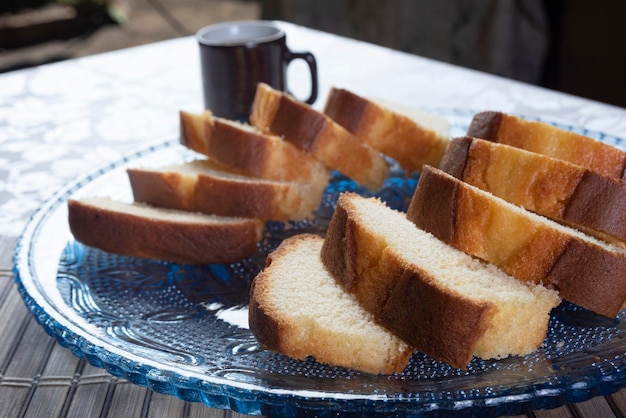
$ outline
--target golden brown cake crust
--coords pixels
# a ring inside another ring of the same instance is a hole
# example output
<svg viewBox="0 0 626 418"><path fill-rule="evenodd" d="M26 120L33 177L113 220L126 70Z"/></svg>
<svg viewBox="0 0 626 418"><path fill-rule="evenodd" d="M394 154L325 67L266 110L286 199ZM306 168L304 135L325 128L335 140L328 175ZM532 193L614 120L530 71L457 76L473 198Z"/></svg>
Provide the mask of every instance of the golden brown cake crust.
<svg viewBox="0 0 626 418"><path fill-rule="evenodd" d="M200 264L221 263L237 261L252 255L257 251L257 243L261 240L263 223L257 220L244 219L231 223L188 223L172 221L147 219L122 212L106 209L76 200L70 200L68 204L70 229L75 238L82 243L116 254L172 261L184 264Z"/></svg>
<svg viewBox="0 0 626 418"><path fill-rule="evenodd" d="M475 344L484 333L494 313L495 306L485 302L476 302L437 284L436 280L417 266L409 265L391 250L385 248L384 237L375 237L360 224L357 213L351 207L351 193L344 193L339 198L336 211L331 220L322 250L322 261L347 291L354 293L363 307L374 315L377 321L420 351L456 367L465 368L472 357ZM374 277L364 271L379 262Z"/></svg>
<svg viewBox="0 0 626 418"><path fill-rule="evenodd" d="M368 146L359 142L355 137L328 117L305 104L298 102L293 98L285 93L275 90L264 84L258 85L250 119L252 124L261 130L270 132L281 137L309 153L332 169L336 170L371 189L376 190L382 186L389 172L389 165L381 154Z"/></svg>
<svg viewBox="0 0 626 418"><path fill-rule="evenodd" d="M356 267L354 263L355 258L353 253L354 249L352 240L347 240L346 238L348 215L343 205L337 205L326 232L325 243L322 248L321 255L323 263L336 280L349 292L354 293L354 288L356 280L354 276Z"/></svg>
<svg viewBox="0 0 626 418"><path fill-rule="evenodd" d="M626 211L626 182L594 172L586 168L540 154L530 152L506 145L469 137L462 137L453 139L438 168L457 178L491 193L507 201L552 219L571 225L599 238L607 240L623 246L626 239L626 219L623 215Z"/></svg>
<svg viewBox="0 0 626 418"><path fill-rule="evenodd" d="M477 113L473 118L467 132L467 136L479 138L492 141L496 141L497 135L505 113L490 111L483 112Z"/></svg>
<svg viewBox="0 0 626 418"><path fill-rule="evenodd" d="M580 240L570 240L567 244L549 272L549 280L559 292L564 299L571 301L591 310L609 317L614 317L618 314L625 302L626 282L624 273L626 268L623 254L619 255L615 253L591 250L587 244Z"/></svg>
<svg viewBox="0 0 626 418"><path fill-rule="evenodd" d="M439 286L435 282L426 272L414 268L404 270L398 279L378 318L382 324L420 351L455 367L464 369L472 358L476 343L486 330L493 315L495 307L485 302L478 303Z"/></svg>
<svg viewBox="0 0 626 418"><path fill-rule="evenodd" d="M249 313L248 320L250 329L254 330L254 334L257 341L262 348L276 352L282 351L280 342L281 328L280 322L275 319L271 313L266 311L263 305L258 302L266 296L258 296L257 284L262 281L267 273L263 269L251 284L250 293ZM265 269L272 263L274 254L277 256L281 253L270 253L266 259Z"/></svg>
<svg viewBox="0 0 626 418"><path fill-rule="evenodd" d="M187 185L185 179L187 178L175 172L157 172L149 170L137 168L128 168L127 172L133 195L134 201L151 205L157 207L189 211L193 211L193 194L195 186L195 180L192 185Z"/></svg>
<svg viewBox="0 0 626 418"><path fill-rule="evenodd" d="M186 112L180 112L181 134L180 142L186 147L209 157L213 161L229 169L245 175L280 181L308 182L321 187L327 183L330 177L329 171L321 162L298 148L294 145L284 141L279 137L258 132L213 116L208 111L201 115L197 115Z"/></svg>
<svg viewBox="0 0 626 418"><path fill-rule="evenodd" d="M283 137L288 141L308 152L314 155L317 137L320 131L325 127L327 120L322 114L312 110L311 108L304 104L291 99L287 95L280 94L277 108L274 116L267 127L269 131L277 134ZM252 124L256 123L257 119L251 117ZM264 129L266 125L261 126Z"/></svg>
<svg viewBox="0 0 626 418"><path fill-rule="evenodd" d="M424 178L428 179L430 168L426 167L425 172L420 176L420 180L407 210L407 218L413 222L419 227L429 232L444 242L451 243L454 241L457 234L456 228L457 210L457 201L460 188L459 183L453 182L437 182L421 181Z"/></svg>
<svg viewBox="0 0 626 418"><path fill-rule="evenodd" d="M332 88L326 102L324 113L364 143L397 161L403 169L410 173L421 170L423 165L437 165L443 154L449 142L448 138L442 137L434 131L423 127L408 117L366 98L357 95L345 89Z"/></svg>
<svg viewBox="0 0 626 418"><path fill-rule="evenodd" d="M206 155L208 141L206 136L210 134L207 130L210 125L211 112L206 112L201 115L195 115L188 112L181 111L179 114L180 124L179 130L180 132L180 144L199 153Z"/></svg>
<svg viewBox="0 0 626 418"><path fill-rule="evenodd" d="M308 184L293 182L283 182L242 177L221 171L218 167L207 162L197 160L193 162L199 166L206 166L209 170L195 174L178 171L176 167L155 170L134 168L127 170L135 201L152 205L158 207L183 210L217 215L282 221L293 220L300 220L313 217L313 212L320 204L323 190Z"/></svg>
<svg viewBox="0 0 626 418"><path fill-rule="evenodd" d="M291 280L277 275L274 269L281 269L280 264L282 259L293 257L292 253L298 245L309 245L307 241L314 242L317 249L321 247L322 238L316 235L302 234L287 238L268 256L265 267L253 280L250 292L249 325L259 345L263 348L301 360L311 355L323 363L348 367L371 373L388 374L402 371L406 366L413 351L411 347L395 337L395 343L390 343L390 353L379 350L381 342L371 337L365 338L365 346L360 345L358 341L345 341L350 331L338 329L343 327L350 328L344 324L338 324L337 329L323 329L317 321L308 317L284 312L281 308L277 308L277 301L272 293L272 282L279 280ZM315 303L316 298L329 296L311 294L311 303ZM301 259L304 265L311 260ZM344 341L337 341L338 337ZM375 343L376 347L370 346Z"/></svg>
<svg viewBox="0 0 626 418"><path fill-rule="evenodd" d="M468 136L454 138L451 140L449 145L438 166L438 168L459 179L463 179L470 154L470 148L473 142L473 138Z"/></svg>
<svg viewBox="0 0 626 418"><path fill-rule="evenodd" d="M207 130L211 132L207 144L207 155L214 161L224 166L234 168L244 173L254 175L253 173L261 174L265 172L266 161L270 158L270 149L266 143L266 138L257 133L241 129L234 125L223 121L218 118L212 118Z"/></svg>
<svg viewBox="0 0 626 418"><path fill-rule="evenodd" d="M367 100L345 89L341 89L333 87L329 93L325 104L324 113L351 133L356 134L363 123L366 116L367 109L369 105Z"/></svg>
<svg viewBox="0 0 626 418"><path fill-rule="evenodd" d="M591 171L586 171L576 189L572 195L564 212L564 219L577 225L581 225L612 236L622 241L621 246L626 239L626 203L626 182L620 180L608 181L606 177Z"/></svg>
<svg viewBox="0 0 626 418"><path fill-rule="evenodd" d="M270 184L261 182L257 183L250 183L220 178L200 173L194 196L194 206L202 213L213 213L224 216L256 218L267 220L286 220L290 219L290 213L282 210L287 209L287 205L291 203L286 200L289 184L284 183ZM297 208L300 202L295 202Z"/></svg>
<svg viewBox="0 0 626 418"><path fill-rule="evenodd" d="M467 131L467 135L513 146L568 161L610 177L626 179L626 152L610 145L601 142L589 137L572 132L541 122L529 121L519 117L499 112L482 112L475 115Z"/></svg>
<svg viewBox="0 0 626 418"><path fill-rule="evenodd" d="M522 280L538 283L557 289L563 298L605 316L615 317L626 299L626 255L617 249L611 251L590 239L586 240L573 233L565 232L546 219L533 217L527 212L516 213L509 204L491 195L487 194L436 169L429 167L423 172L407 212L407 218L423 229L432 233L445 242L473 255L495 264L508 273Z"/></svg>

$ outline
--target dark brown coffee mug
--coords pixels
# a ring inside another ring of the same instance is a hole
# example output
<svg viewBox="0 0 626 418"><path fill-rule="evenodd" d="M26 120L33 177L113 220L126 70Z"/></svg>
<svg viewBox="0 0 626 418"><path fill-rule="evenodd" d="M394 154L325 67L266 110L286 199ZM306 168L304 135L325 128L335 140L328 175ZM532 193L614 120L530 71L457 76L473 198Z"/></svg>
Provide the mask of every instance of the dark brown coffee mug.
<svg viewBox="0 0 626 418"><path fill-rule="evenodd" d="M238 22L228 22L204 27L197 32L197 38L199 43L204 99L205 107L217 116L235 120L248 120L257 84L263 82L278 90L287 91L287 68L290 62L296 59L303 59L308 65L311 75L311 90L310 97L304 101L309 104L314 104L318 93L318 81L316 59L310 52L294 52L289 50L286 44L286 33L269 21L240 21Z"/></svg>

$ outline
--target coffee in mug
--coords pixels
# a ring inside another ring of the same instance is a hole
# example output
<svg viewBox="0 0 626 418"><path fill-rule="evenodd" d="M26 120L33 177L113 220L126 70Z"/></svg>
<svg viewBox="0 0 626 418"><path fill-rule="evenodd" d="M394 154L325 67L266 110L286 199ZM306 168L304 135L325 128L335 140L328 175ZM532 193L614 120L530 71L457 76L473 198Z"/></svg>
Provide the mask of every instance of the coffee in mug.
<svg viewBox="0 0 626 418"><path fill-rule="evenodd" d="M316 59L310 52L293 52L286 46L286 33L270 21L240 21L223 23L204 27L197 32L197 39L199 43L203 90L205 108L209 110L216 116L236 120L248 121L257 84L263 82L278 90L288 91L287 80L287 69L290 62L296 59L303 59L308 65L311 75L311 95L305 102L313 105L318 95L318 81Z"/></svg>

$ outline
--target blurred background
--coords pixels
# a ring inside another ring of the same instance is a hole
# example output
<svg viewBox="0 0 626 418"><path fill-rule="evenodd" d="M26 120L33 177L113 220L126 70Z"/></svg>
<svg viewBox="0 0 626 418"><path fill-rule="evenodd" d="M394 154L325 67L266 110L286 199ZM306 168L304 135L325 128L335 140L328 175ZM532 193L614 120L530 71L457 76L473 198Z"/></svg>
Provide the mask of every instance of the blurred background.
<svg viewBox="0 0 626 418"><path fill-rule="evenodd" d="M609 0L453 0L135 0L0 0L0 73L192 34L202 26L222 21L256 19L282 20L478 70L619 106L626 107L626 33L623 28L626 15L626 2Z"/></svg>

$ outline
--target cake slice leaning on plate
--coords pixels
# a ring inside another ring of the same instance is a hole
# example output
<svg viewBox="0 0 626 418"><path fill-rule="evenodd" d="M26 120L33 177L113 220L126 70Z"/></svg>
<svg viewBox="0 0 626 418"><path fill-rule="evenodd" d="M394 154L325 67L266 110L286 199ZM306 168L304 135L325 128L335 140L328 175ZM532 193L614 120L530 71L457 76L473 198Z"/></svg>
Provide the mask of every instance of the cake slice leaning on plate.
<svg viewBox="0 0 626 418"><path fill-rule="evenodd" d="M322 263L320 255L323 239L317 235L301 234L286 239L267 259L266 268L253 279L250 292L249 325L259 344L264 348L301 360L311 356L322 363L378 374L389 374L402 371L406 366L413 350L410 346L376 323L373 317L360 306L353 295L346 293L330 274Z"/></svg>
<svg viewBox="0 0 626 418"><path fill-rule="evenodd" d="M331 88L324 109L325 114L354 135L357 139L397 161L402 168L409 174L415 171L421 171L423 165L437 165L445 151L449 141L450 123L443 117L418 110L402 107L396 104L365 98L345 89L337 88Z"/></svg>
<svg viewBox="0 0 626 418"><path fill-rule="evenodd" d="M295 145L324 163L328 167L337 171L374 191L380 188L389 174L389 164L382 154L367 145L362 143L346 130L327 116L306 104L299 102L286 93L274 89L261 82L257 87L250 118L251 123L259 129L280 136L286 141Z"/></svg>
<svg viewBox="0 0 626 418"><path fill-rule="evenodd" d="M557 221L577 228L588 234L620 246L626 246L626 182L616 178L603 175L578 165L562 160L510 146L470 137L462 137L453 139L439 166L440 169L461 180L526 209Z"/></svg>
<svg viewBox="0 0 626 418"><path fill-rule="evenodd" d="M123 203L106 198L95 197L68 201L70 231L79 242L115 254L171 261L183 264L200 264L223 263L237 261L252 255L257 251L257 244L262 238L263 222L259 220L228 217L220 217L182 211L155 208L147 205Z"/></svg>
<svg viewBox="0 0 626 418"><path fill-rule="evenodd" d="M617 148L584 135L559 128L543 122L526 120L520 117L500 112L487 111L478 113L474 116L466 135L513 146L534 152L565 160L611 177L626 179L626 151Z"/></svg>
<svg viewBox="0 0 626 418"><path fill-rule="evenodd" d="M626 252L622 249L599 240L507 202L495 196L432 167L425 167L407 212L407 217L419 227L431 233L443 241L465 252L497 265L512 276L527 282L538 283L557 290L562 298L592 311L608 317L615 317L624 306L626 299Z"/></svg>
<svg viewBox="0 0 626 418"><path fill-rule="evenodd" d="M541 286L520 282L493 266L478 260L446 244L412 224L403 213L391 209L377 199L362 197L353 193L344 193L339 198L337 207L330 223L322 251L323 262L346 291L355 295L360 304L380 323L418 350L455 367L465 368L473 356L487 359L527 354L536 350L546 337L550 311L561 301L556 293Z"/></svg>
<svg viewBox="0 0 626 418"><path fill-rule="evenodd" d="M313 217L313 212L321 203L323 189L313 184L287 181L280 181L249 177L231 172L209 160L196 160L185 163L154 168L131 168L127 170L135 201L161 207L216 215L284 221L291 220L300 220Z"/></svg>
<svg viewBox="0 0 626 418"><path fill-rule="evenodd" d="M279 136L268 134L248 125L213 116L211 112L207 111L200 115L193 114L186 112L180 112L180 143L190 149L208 157L217 164L244 175L278 181L292 181L312 184L315 188L323 188L327 185L330 178L330 171L324 164L289 142L282 140Z"/></svg>

